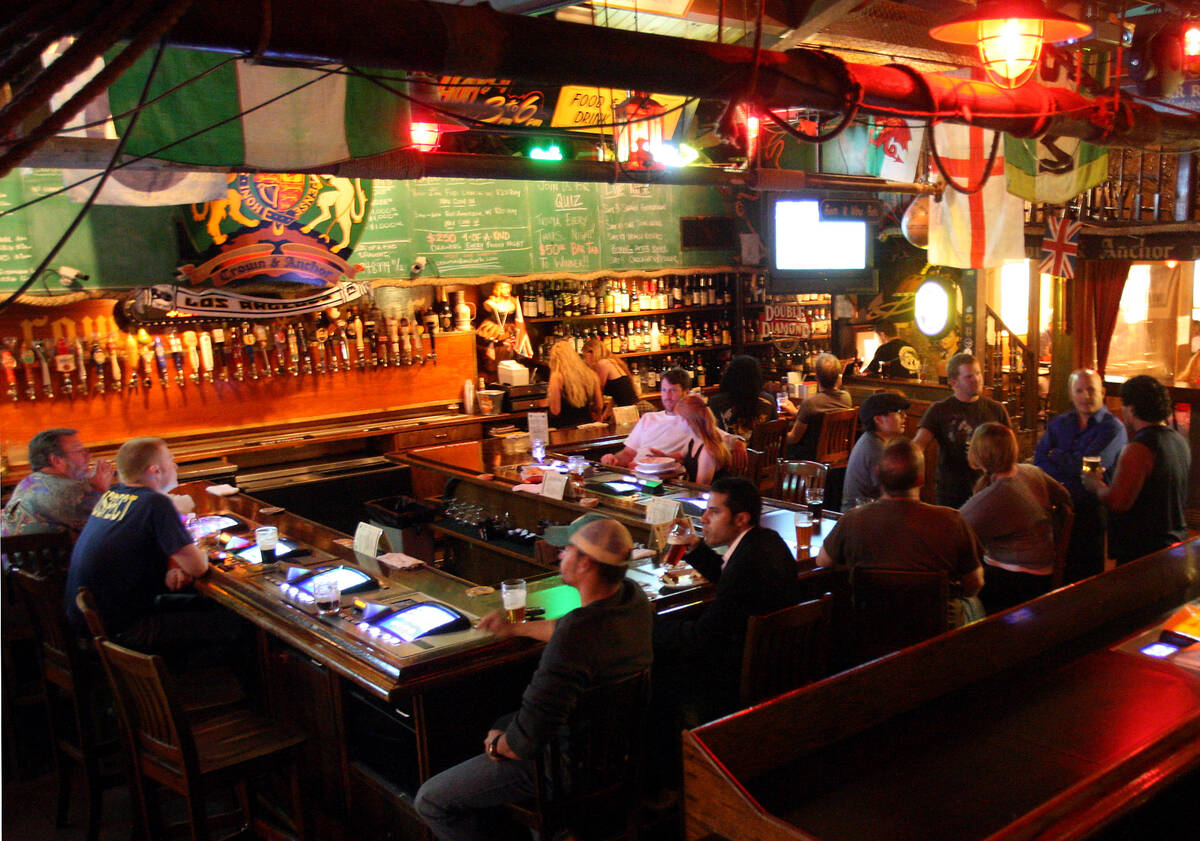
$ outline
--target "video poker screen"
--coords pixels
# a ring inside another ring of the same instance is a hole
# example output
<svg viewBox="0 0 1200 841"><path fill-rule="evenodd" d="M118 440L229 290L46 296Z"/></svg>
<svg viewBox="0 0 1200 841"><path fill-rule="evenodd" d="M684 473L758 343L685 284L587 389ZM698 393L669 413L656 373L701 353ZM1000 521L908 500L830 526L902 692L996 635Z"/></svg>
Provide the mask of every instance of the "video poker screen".
<svg viewBox="0 0 1200 841"><path fill-rule="evenodd" d="M442 633L454 630L463 630L470 627L470 622L465 616L446 606L431 602L424 602L400 610L379 623L378 627L395 635L408 642L431 633Z"/></svg>
<svg viewBox="0 0 1200 841"><path fill-rule="evenodd" d="M321 572L299 582L295 586L302 591L314 596L314 589L318 583L332 580L336 580L340 591L345 594L356 588L362 588L366 585L374 584L372 577L363 571L351 567L339 566Z"/></svg>

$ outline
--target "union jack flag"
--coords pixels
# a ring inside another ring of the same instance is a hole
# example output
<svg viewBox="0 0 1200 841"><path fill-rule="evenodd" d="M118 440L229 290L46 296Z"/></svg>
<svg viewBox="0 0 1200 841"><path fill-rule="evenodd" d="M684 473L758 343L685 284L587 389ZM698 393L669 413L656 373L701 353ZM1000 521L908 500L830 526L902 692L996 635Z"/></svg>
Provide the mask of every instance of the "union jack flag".
<svg viewBox="0 0 1200 841"><path fill-rule="evenodd" d="M1073 278L1075 273L1075 259L1078 253L1078 236L1082 223L1068 220L1060 216L1050 216L1047 220L1047 232L1042 244L1044 256L1039 268L1040 272L1060 277Z"/></svg>

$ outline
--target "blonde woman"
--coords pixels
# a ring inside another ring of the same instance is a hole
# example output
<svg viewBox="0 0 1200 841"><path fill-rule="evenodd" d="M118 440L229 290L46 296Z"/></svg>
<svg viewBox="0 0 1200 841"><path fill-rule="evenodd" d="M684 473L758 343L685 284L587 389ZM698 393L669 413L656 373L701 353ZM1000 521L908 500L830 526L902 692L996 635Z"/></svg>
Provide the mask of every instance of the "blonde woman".
<svg viewBox="0 0 1200 841"><path fill-rule="evenodd" d="M556 427L574 426L592 421L594 415L599 415L603 408L603 398L598 377L584 362L569 341L559 341L552 348L549 355L550 374L548 390L549 423Z"/></svg>
<svg viewBox="0 0 1200 841"><path fill-rule="evenodd" d="M620 406L635 405L638 401L630 370L621 358L612 354L607 342L599 338L592 338L583 347L583 361L598 375L604 395L613 398L614 404Z"/></svg>
<svg viewBox="0 0 1200 841"><path fill-rule="evenodd" d="M1071 505L1071 497L1063 486L1034 465L1017 463L1018 445L1013 431L1001 423L989 422L974 429L968 449L968 461L972 468L985 472L975 485L975 493L960 509L961 514L978 536L985 550L986 578L980 597L989 615L1049 592L1055 559L1054 507Z"/></svg>
<svg viewBox="0 0 1200 841"><path fill-rule="evenodd" d="M731 454L718 429L714 415L702 398L697 395L688 395L679 401L674 412L686 421L693 435L680 460L690 480L702 485L710 485L714 479L725 473L731 462Z"/></svg>

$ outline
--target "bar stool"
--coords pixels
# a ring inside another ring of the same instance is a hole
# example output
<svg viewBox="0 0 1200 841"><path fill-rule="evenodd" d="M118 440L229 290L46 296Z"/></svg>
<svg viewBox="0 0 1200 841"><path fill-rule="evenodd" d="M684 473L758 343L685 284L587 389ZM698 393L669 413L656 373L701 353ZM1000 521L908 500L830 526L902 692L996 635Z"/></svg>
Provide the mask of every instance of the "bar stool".
<svg viewBox="0 0 1200 841"><path fill-rule="evenodd" d="M98 717L108 706L104 682L98 663L88 655L68 625L63 607L64 579L61 572L52 569L43 575L25 567L13 571L12 577L29 613L39 647L41 671L58 789L56 825L60 827L67 823L72 785L72 766L77 765L83 770L87 793L87 838L92 841L99 837L103 791L120 783L124 776L114 721L110 737L104 734L104 721Z"/></svg>
<svg viewBox="0 0 1200 841"><path fill-rule="evenodd" d="M789 502L802 504L806 502L805 493L807 488L825 488L828 466L814 461L783 461L779 463L775 498Z"/></svg>
<svg viewBox="0 0 1200 841"><path fill-rule="evenodd" d="M216 785L232 785L237 791L245 825L254 826L253 799L247 788L252 779L270 770L286 772L292 803L292 820L298 841L307 840L298 772L299 747L306 739L300 732L245 710L233 710L196 724L178 701L175 687L161 657L136 652L98 636L95 643L109 680L124 728L126 747L134 772L135 788L146 838L164 837L154 784L160 785L187 799L188 825L193 841L208 841L208 819L204 806L206 792ZM97 616L94 601L85 588L81 588L76 601L85 616Z"/></svg>
<svg viewBox="0 0 1200 841"><path fill-rule="evenodd" d="M637 838L641 772L650 689L650 671L646 670L623 679L589 688L582 694L567 723L570 734L570 753L564 753L553 739L535 761L536 797L532 802L508 805L508 813L518 822L538 832L541 838L554 838L565 829L591 837L601 830L613 828L614 818L623 818L618 835L633 839Z"/></svg>

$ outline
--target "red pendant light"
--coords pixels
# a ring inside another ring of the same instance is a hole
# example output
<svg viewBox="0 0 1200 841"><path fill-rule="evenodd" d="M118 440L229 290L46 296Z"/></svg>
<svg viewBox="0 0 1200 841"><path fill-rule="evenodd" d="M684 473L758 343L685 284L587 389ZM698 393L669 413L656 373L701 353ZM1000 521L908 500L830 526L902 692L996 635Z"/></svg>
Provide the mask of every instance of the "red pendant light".
<svg viewBox="0 0 1200 841"><path fill-rule="evenodd" d="M1020 86L1031 77L1037 66L1043 44L1084 38L1092 32L1092 26L1046 8L1040 0L982 0L975 9L952 21L932 28L929 33L933 38L951 43L977 45L983 66L991 80L1000 87L1012 89Z"/></svg>

